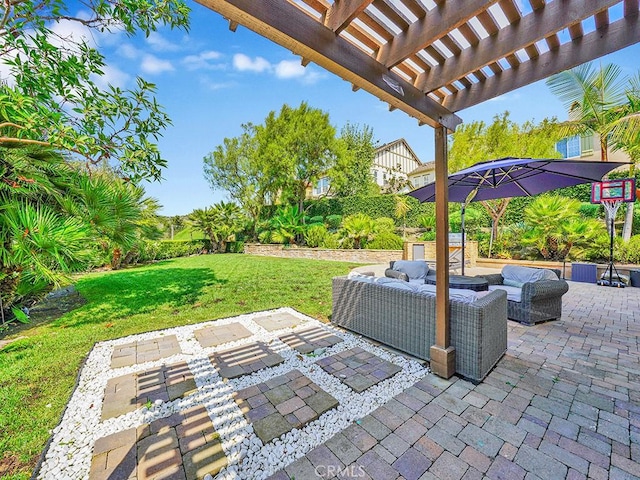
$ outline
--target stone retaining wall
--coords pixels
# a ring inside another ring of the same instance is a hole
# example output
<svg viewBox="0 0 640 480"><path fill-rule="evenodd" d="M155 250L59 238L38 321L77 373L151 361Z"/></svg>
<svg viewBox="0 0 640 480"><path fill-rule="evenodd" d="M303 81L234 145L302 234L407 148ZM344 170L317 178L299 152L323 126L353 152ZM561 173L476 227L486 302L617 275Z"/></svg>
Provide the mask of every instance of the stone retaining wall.
<svg viewBox="0 0 640 480"><path fill-rule="evenodd" d="M327 260L359 263L368 264L378 264L387 263L392 260L400 260L404 257L402 250L333 249L329 249L292 247L285 247L282 245L258 244L245 244L244 253L253 255L292 258L301 258Z"/></svg>

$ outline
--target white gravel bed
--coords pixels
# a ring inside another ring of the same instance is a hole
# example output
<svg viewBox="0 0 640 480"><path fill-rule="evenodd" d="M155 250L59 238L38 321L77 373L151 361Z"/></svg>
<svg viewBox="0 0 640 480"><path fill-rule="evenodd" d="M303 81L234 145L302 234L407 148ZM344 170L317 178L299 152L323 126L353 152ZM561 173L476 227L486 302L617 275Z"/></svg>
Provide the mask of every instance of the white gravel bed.
<svg viewBox="0 0 640 480"><path fill-rule="evenodd" d="M215 476L215 480L246 479L263 479L291 463L383 404L428 374L428 369L421 363L373 345L360 337L325 324L289 308L256 313L135 335L96 344L87 359L60 423L52 432L52 439L38 474L38 479L85 479L89 477L93 447L98 438L142 425L195 405L205 406L218 433L229 464ZM295 368L339 401L339 405L300 429L294 429L264 446L233 400L233 392L287 373ZM193 374L198 392L170 402L157 402L149 408L144 408L101 422L101 407L107 381L111 378L185 360ZM401 372L359 394L355 392L314 363L318 360L353 347L359 347L401 367ZM286 359L282 364L224 382L207 357L212 353L256 342L263 342ZM157 338L176 334L182 353L156 361L114 369L110 368L111 356L115 346L137 341ZM301 355L277 338L283 334L305 329L311 326L320 327L340 337L343 341L314 355ZM193 332L208 326L228 324L240 321L253 336L216 347L203 348L196 339ZM257 317L288 312L303 321L299 326L269 332L253 321Z"/></svg>

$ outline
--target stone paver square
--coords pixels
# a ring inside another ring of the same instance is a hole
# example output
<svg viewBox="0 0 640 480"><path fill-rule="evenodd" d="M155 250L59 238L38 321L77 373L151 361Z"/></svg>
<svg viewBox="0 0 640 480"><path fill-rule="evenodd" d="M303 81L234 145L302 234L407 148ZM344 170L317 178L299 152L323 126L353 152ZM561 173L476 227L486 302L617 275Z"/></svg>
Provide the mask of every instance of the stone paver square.
<svg viewBox="0 0 640 480"><path fill-rule="evenodd" d="M181 351L176 335L169 335L153 339L137 341L121 345L115 346L111 358L111 368L117 368L134 365L140 363L155 361L180 353Z"/></svg>
<svg viewBox="0 0 640 480"><path fill-rule="evenodd" d="M357 393L361 393L376 384L391 377L402 370L400 367L358 347L355 347L325 358L315 362L324 370L337 378Z"/></svg>
<svg viewBox="0 0 640 480"><path fill-rule="evenodd" d="M326 411L337 406L339 402L296 369L283 375L273 378L266 382L235 392L234 399L248 422L252 424L255 432L265 444L294 428L299 428L316 419ZM302 396L297 395L295 389L310 394Z"/></svg>
<svg viewBox="0 0 640 480"><path fill-rule="evenodd" d="M203 348L216 346L250 337L252 335L251 331L238 322L234 322L226 325L215 325L194 331L194 335Z"/></svg>
<svg viewBox="0 0 640 480"><path fill-rule="evenodd" d="M131 429L98 439L95 444L89 479L145 479L150 478L193 479L203 479L206 474L215 475L227 465L227 459L221 445L219 436L215 431L207 411L203 406L196 406L173 414L142 426L137 429Z"/></svg>
<svg viewBox="0 0 640 480"><path fill-rule="evenodd" d="M305 322L301 319L289 313L276 313L278 314L267 315L255 318L254 321L269 332L286 328L292 328Z"/></svg>
<svg viewBox="0 0 640 480"><path fill-rule="evenodd" d="M226 379L230 379L253 373L264 368L272 367L285 361L280 355L272 351L268 346L261 342L258 342L218 352L208 356L217 369L220 376Z"/></svg>
<svg viewBox="0 0 640 480"><path fill-rule="evenodd" d="M188 365L183 361L172 365L163 365L143 372L130 374L110 379L107 383L105 390L101 419L104 420L131 412L145 405L149 402L153 403L158 400L165 401L172 401L178 398L182 398L196 390L197 386Z"/></svg>
<svg viewBox="0 0 640 480"><path fill-rule="evenodd" d="M308 354L318 349L331 347L343 341L343 339L338 336L319 327L314 327L308 329L280 336L279 339L297 351L302 354Z"/></svg>

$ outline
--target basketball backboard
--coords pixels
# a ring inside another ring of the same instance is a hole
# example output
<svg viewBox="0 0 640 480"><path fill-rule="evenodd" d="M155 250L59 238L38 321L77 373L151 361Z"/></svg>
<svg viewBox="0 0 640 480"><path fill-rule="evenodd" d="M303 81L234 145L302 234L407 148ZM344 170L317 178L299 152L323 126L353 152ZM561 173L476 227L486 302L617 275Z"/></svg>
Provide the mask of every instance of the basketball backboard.
<svg viewBox="0 0 640 480"><path fill-rule="evenodd" d="M610 180L592 183L591 199L591 203L602 203L603 201L614 202L634 202L636 197L635 179L627 178L628 179Z"/></svg>

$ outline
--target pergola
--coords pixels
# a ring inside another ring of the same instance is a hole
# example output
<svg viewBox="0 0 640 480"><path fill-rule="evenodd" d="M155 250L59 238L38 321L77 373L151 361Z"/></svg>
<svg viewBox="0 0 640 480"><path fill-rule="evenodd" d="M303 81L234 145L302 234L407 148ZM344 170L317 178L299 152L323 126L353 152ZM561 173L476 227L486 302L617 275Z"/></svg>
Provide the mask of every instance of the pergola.
<svg viewBox="0 0 640 480"><path fill-rule="evenodd" d="M313 62L351 83L354 90L363 89L389 104L389 109L398 109L435 129L436 197L436 244L437 286L448 285L448 202L446 185L447 167L446 135L462 121L455 113L523 86L636 43L640 41L639 0L195 0L224 16L233 30L242 25L283 46L301 57L303 65ZM438 287L437 295L436 345L431 346L431 370L448 379L455 372L455 352L449 341L449 307L448 288Z"/></svg>

